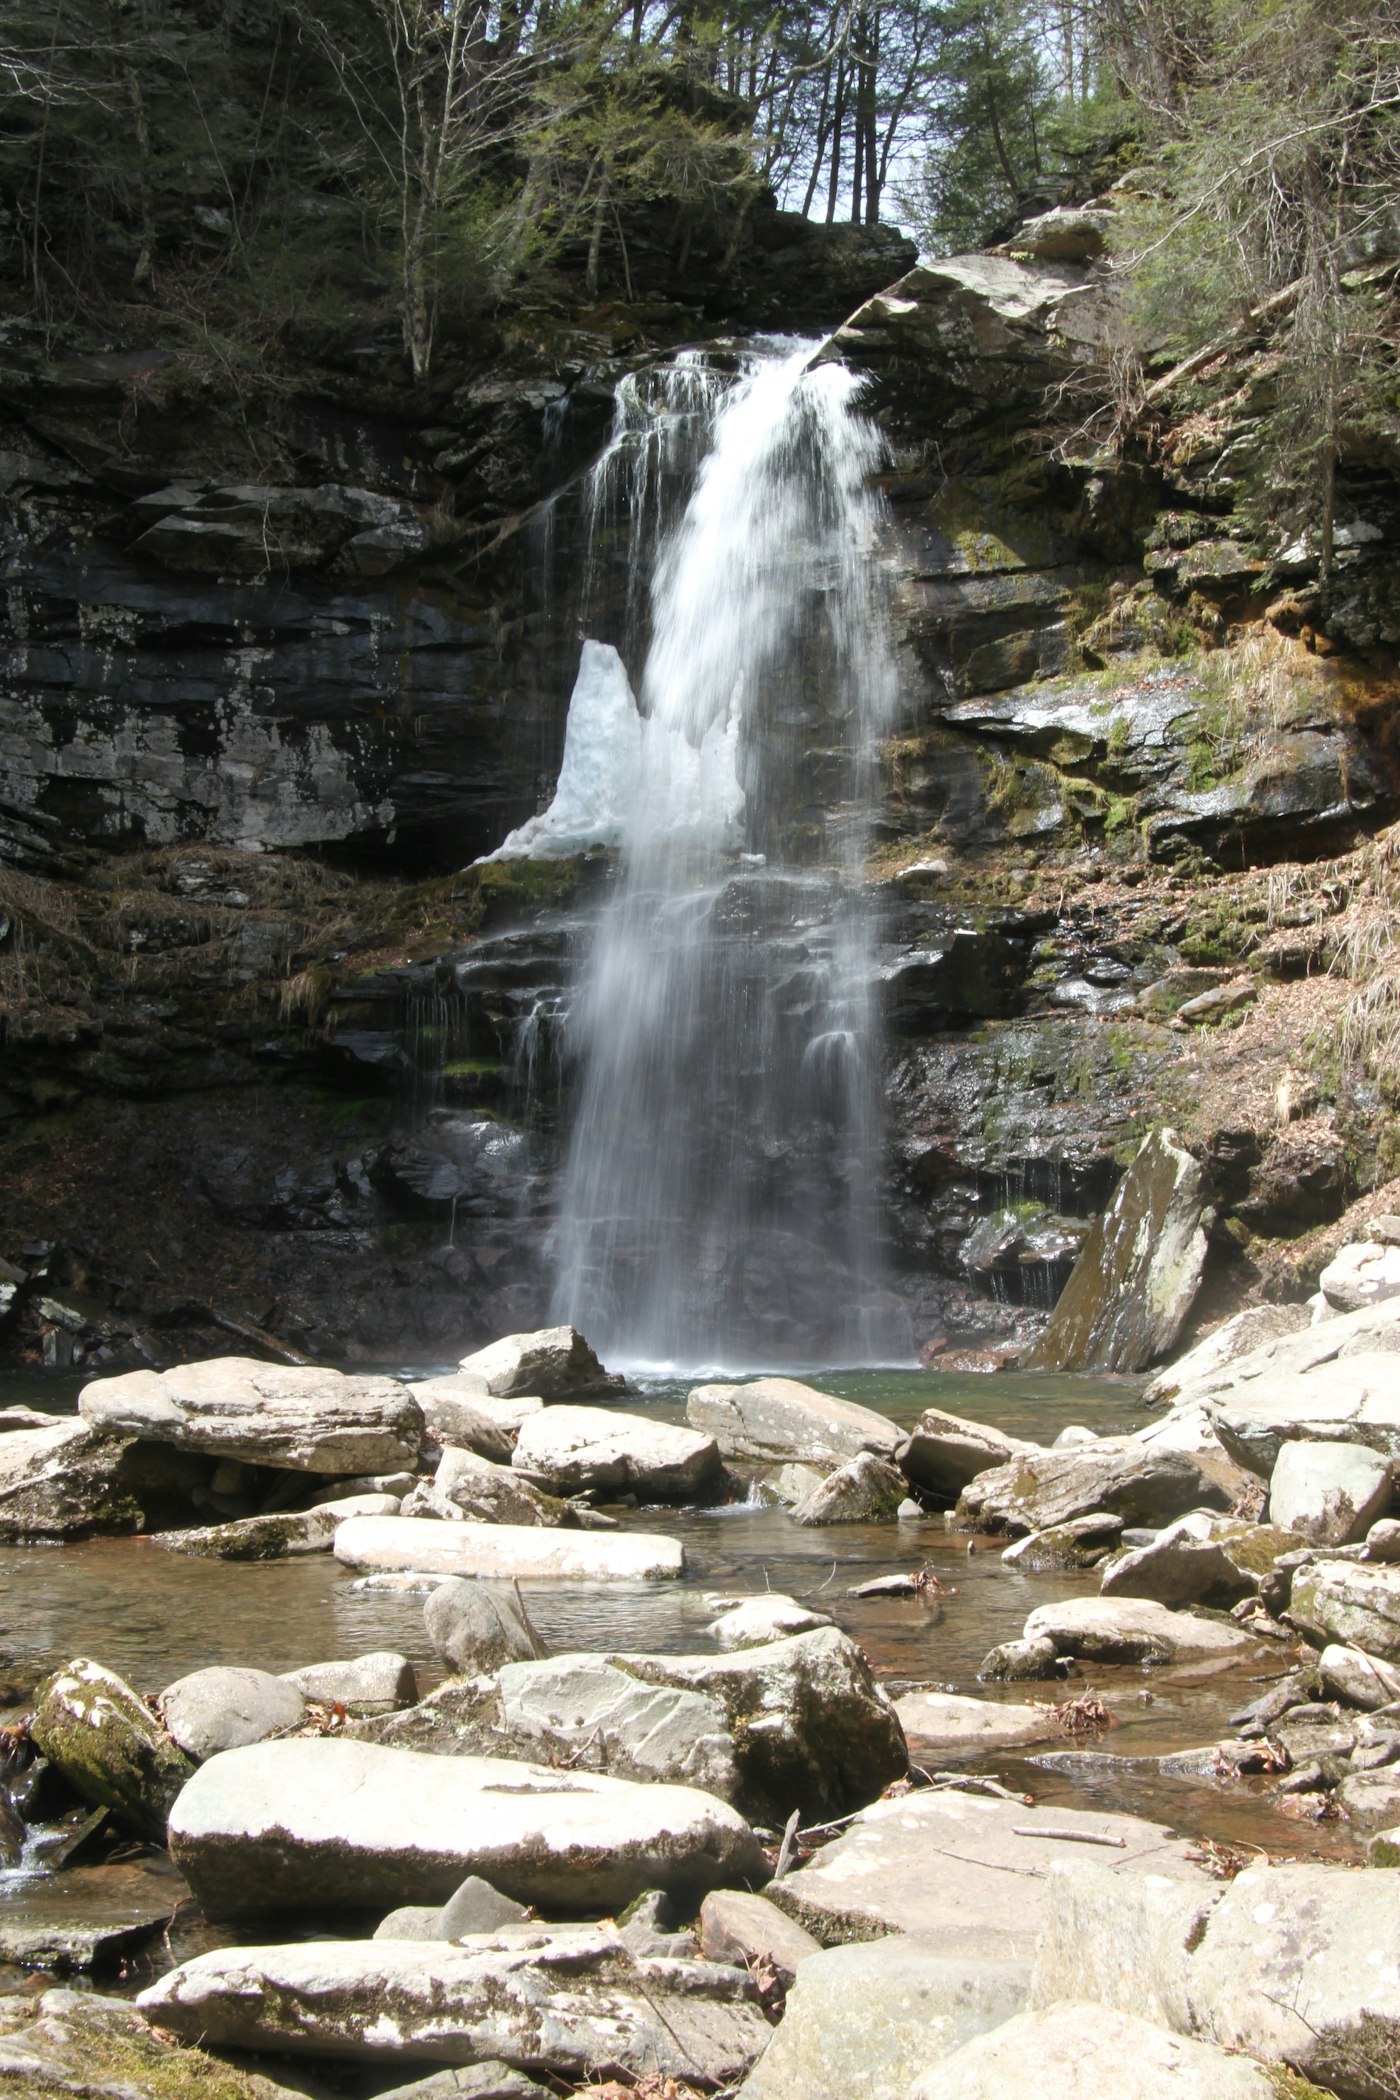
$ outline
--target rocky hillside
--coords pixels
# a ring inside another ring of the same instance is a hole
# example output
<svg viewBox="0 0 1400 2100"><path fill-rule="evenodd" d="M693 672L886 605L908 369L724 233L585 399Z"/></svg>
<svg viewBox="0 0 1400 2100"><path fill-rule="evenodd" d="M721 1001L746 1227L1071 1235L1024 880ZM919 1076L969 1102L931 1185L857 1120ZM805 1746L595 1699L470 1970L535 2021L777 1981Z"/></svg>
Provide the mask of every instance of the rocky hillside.
<svg viewBox="0 0 1400 2100"><path fill-rule="evenodd" d="M515 313L420 398L352 351L250 398L215 368L146 344L51 344L14 329L3 387L9 615L0 703L4 1050L0 1245L16 1269L7 1345L47 1356L186 1353L234 1321L320 1354L448 1354L492 1331L538 1324L553 1106L520 1025L561 995L577 911L607 864L458 871L548 796L576 657L577 475L606 432L617 377L683 339L697 316L656 303L570 314ZM899 1263L920 1336L1001 1340L1032 1327L1142 1134L1171 1121L1208 1162L1216 1219L1203 1313L1250 1294L1304 1291L1336 1224L1391 1176L1395 750L1398 475L1382 455L1343 463L1334 572L1324 589L1309 546L1272 544L1232 478L1231 459L1269 414L1270 316L1148 383L1128 425L1114 386L1118 314L1094 211L1033 221L1008 252L916 268L891 238L863 232L816 256L810 229L770 257L764 320L786 281L804 325L851 314L830 349L865 371L892 450L890 550L903 685L872 874L886 902L891 1187Z"/></svg>

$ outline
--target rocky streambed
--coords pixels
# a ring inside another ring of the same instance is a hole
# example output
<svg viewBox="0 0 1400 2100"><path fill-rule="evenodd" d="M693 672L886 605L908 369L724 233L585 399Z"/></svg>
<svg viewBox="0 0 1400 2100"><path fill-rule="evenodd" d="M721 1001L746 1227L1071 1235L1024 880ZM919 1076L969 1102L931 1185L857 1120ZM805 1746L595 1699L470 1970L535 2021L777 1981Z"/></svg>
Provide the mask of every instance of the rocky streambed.
<svg viewBox="0 0 1400 2100"><path fill-rule="evenodd" d="M507 1338L446 1374L410 1379L224 1359L91 1381L72 1416L16 1407L0 1418L0 1578L8 1594L6 1788L0 1823L0 2092L501 2096L612 2090L909 2097L1002 2092L1051 2065L1070 2091L1387 2093L1400 2046L1396 1902L1385 1868L1400 1857L1400 1524L1389 1514L1400 1433L1400 1310L1384 1245L1342 1258L1315 1306L1245 1313L1142 1389L1138 1381L904 1373L623 1390L571 1329Z"/></svg>

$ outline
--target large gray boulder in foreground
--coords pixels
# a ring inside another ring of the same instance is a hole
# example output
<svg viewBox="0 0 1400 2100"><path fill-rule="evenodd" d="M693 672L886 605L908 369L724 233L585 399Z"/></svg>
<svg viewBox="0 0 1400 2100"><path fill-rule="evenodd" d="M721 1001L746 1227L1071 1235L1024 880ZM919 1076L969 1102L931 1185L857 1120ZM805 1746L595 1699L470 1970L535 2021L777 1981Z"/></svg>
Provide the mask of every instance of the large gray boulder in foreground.
<svg viewBox="0 0 1400 2100"><path fill-rule="evenodd" d="M711 1963L635 1957L608 1926L545 1927L516 1924L451 1944L379 1940L215 1950L174 1969L139 1997L139 2008L155 2026L218 2046L313 2053L372 2063L418 2058L467 2065L487 2057L554 2074L572 2084L610 2072L638 2078L648 2072L718 2086L740 2077L771 2034L747 1973Z"/></svg>
<svg viewBox="0 0 1400 2100"><path fill-rule="evenodd" d="M906 2100L910 2082L923 2068L944 2058L966 2041L1023 2010L1030 1970L1024 1962L952 1960L917 1937L899 1936L817 1952L802 1964L775 2035L741 2089L742 2100Z"/></svg>
<svg viewBox="0 0 1400 2100"><path fill-rule="evenodd" d="M896 1425L871 1410L822 1393L791 1378L769 1377L739 1385L711 1384L694 1387L687 1398L686 1418L692 1427L715 1437L724 1458L763 1462L795 1462L837 1466L867 1451L891 1460L903 1439Z"/></svg>
<svg viewBox="0 0 1400 2100"><path fill-rule="evenodd" d="M294 1738L227 1752L201 1767L175 1803L169 1826L171 1854L210 1917L341 1906L382 1911L403 1903L444 1903L470 1872L517 1900L565 1914L617 1910L648 1888L698 1896L714 1885L763 1881L768 1871L755 1834L733 1808L698 1789L651 1785L491 1758L439 1757L342 1738Z"/></svg>
<svg viewBox="0 0 1400 2100"><path fill-rule="evenodd" d="M334 1556L351 1567L371 1572L400 1571L501 1579L646 1580L680 1576L685 1558L680 1542L645 1532L599 1532L396 1517L352 1517L340 1525L334 1536Z"/></svg>
<svg viewBox="0 0 1400 2100"><path fill-rule="evenodd" d="M541 1398L547 1401L592 1397L625 1389L625 1379L607 1372L582 1335L568 1325L508 1336L460 1360L459 1375L463 1381L478 1382L485 1393L501 1398L521 1395Z"/></svg>
<svg viewBox="0 0 1400 2100"><path fill-rule="evenodd" d="M1300 1863L1252 1866L1227 1885L1209 1882L1189 1890L1147 1877L1122 1878L1095 1863L1061 1863L1053 1878L1033 1979L1034 2005L1076 1996L1149 2016L1161 2025L1275 2062L1350 2094L1385 2095L1400 2048L1400 1911L1393 1874Z"/></svg>
<svg viewBox="0 0 1400 2100"><path fill-rule="evenodd" d="M1206 1256L1204 1170L1171 1130L1161 1129L1148 1136L1090 1233L1046 1329L1024 1360L1026 1368L1135 1373L1166 1353L1174 1343L1195 1298Z"/></svg>
<svg viewBox="0 0 1400 2100"><path fill-rule="evenodd" d="M229 1356L179 1366L162 1372L138 1371L93 1381L80 1392L79 1411L85 1421L104 1434L134 1437L252 1463L341 1477L414 1468L423 1434L422 1412L404 1384L386 1377L352 1376L325 1367L289 1367Z"/></svg>
<svg viewBox="0 0 1400 2100"><path fill-rule="evenodd" d="M555 1493L566 1495L592 1489L604 1492L632 1492L656 1498L688 1498L719 1479L720 1454L713 1436L644 1416L599 1407L552 1406L528 1417L521 1426L512 1461L513 1466L543 1480Z"/></svg>
<svg viewBox="0 0 1400 2100"><path fill-rule="evenodd" d="M1057 2100L1212 2100L1284 2100L1277 2082L1265 2067L1206 2043L1171 2034L1132 2013L1072 2001L1020 2014L967 2043L913 2083L902 2100L1006 2100L1015 2095L1052 2095Z"/></svg>
<svg viewBox="0 0 1400 2100"><path fill-rule="evenodd" d="M1115 1877L1145 1873L1214 1886L1189 1857L1189 1844L1160 1825L1132 1816L1052 1806L1041 1807L954 1791L924 1791L874 1803L802 1868L769 1885L768 1898L826 1944L898 1933L918 1934L933 1950L950 1958L1031 1961L1040 1927L1054 1898L1048 1879L1050 1868L1064 1857L1065 1842L1046 1833L1072 1828L1109 1840L1123 1839L1107 1852Z"/></svg>

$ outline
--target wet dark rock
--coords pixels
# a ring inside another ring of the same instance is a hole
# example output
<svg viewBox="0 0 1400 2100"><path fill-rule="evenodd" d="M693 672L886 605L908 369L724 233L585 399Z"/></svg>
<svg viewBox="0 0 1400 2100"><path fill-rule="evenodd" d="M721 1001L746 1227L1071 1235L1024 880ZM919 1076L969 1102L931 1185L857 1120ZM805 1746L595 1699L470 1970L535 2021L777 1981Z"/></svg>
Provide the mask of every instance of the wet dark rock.
<svg viewBox="0 0 1400 2100"><path fill-rule="evenodd" d="M141 1835L164 1843L169 1809L196 1768L138 1696L121 1678L98 1663L80 1657L39 1686L30 1732L36 1746L83 1799L110 1808Z"/></svg>
<svg viewBox="0 0 1400 2100"><path fill-rule="evenodd" d="M1027 1368L1138 1371L1172 1347L1194 1299L1206 1257L1202 1168L1171 1131L1163 1129L1149 1137L1091 1233L1048 1328L1027 1358Z"/></svg>
<svg viewBox="0 0 1400 2100"><path fill-rule="evenodd" d="M67 1868L62 1874L31 1878L9 1889L0 1919L0 1960L59 1973L105 1968L141 1945L167 1924L186 1891L178 1876L138 1864Z"/></svg>
<svg viewBox="0 0 1400 2100"><path fill-rule="evenodd" d="M1025 1573L1091 1568L1103 1564L1119 1545L1124 1533L1124 1518L1115 1514L1098 1510L1027 1534L1002 1551L1003 1562Z"/></svg>

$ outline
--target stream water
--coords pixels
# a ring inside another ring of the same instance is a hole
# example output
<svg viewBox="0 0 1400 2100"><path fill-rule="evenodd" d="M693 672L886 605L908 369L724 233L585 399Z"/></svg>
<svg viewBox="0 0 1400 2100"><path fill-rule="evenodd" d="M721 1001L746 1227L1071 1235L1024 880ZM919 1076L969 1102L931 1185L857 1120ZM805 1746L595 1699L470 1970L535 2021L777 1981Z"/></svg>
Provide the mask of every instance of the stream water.
<svg viewBox="0 0 1400 2100"><path fill-rule="evenodd" d="M1291 1652L1263 1647L1245 1663L1149 1671L1108 1667L1051 1687L980 1685L976 1669L990 1647L1019 1634L1027 1614L1042 1602L1098 1591L1096 1574L1024 1574L1001 1563L1000 1542L948 1532L940 1517L810 1530L793 1525L784 1510L738 1502L698 1510L657 1507L613 1511L628 1528L663 1531L685 1543L687 1572L675 1583L526 1584L530 1613L550 1650L707 1651L712 1595L772 1589L830 1610L890 1685L925 1684L992 1699L1067 1698L1093 1684L1113 1712L1115 1726L1097 1741L996 1756L991 1766L1004 1782L1039 1797L1148 1814L1190 1832L1285 1853L1350 1853L1344 1828L1290 1823L1248 1780L1225 1784L1162 1776L1148 1760L1221 1739L1230 1713L1286 1667ZM424 1638L421 1597L357 1590L352 1574L325 1554L260 1565L185 1559L138 1537L0 1549L0 1609L5 1655L59 1659L90 1653L151 1693L192 1669L223 1662L280 1670L387 1647L411 1656L425 1689L441 1675ZM1071 1421L1107 1434L1145 1421L1134 1381L1017 1374L982 1377L877 1371L831 1373L811 1381L907 1423L932 1402L1048 1443ZM861 1580L928 1565L956 1594L933 1597L855 1599L847 1591ZM622 1403L680 1420L689 1383L654 1381ZM71 1383L3 1382L0 1399L72 1409Z"/></svg>

